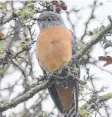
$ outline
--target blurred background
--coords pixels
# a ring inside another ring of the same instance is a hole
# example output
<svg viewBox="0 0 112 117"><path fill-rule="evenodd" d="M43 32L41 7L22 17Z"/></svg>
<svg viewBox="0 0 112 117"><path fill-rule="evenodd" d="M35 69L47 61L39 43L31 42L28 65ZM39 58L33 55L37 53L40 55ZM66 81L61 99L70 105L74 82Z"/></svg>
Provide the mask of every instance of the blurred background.
<svg viewBox="0 0 112 117"><path fill-rule="evenodd" d="M18 1L14 0L15 1L8 1L2 0L0 3L0 104L4 103L15 98L17 98L28 91L37 84L38 77L43 74L36 58L36 42L39 32L38 22L34 19L38 18L40 9L43 9L43 5L44 1L40 3L40 1L21 1L23 0ZM84 85L80 85L79 109L80 117L112 117L112 66L111 64L104 66L105 62L99 60L99 56L108 56L112 57L112 41L111 30L108 34L104 35L103 39L96 44L95 46L90 49L88 53L81 58L80 63L81 75L80 79L84 80L88 83ZM79 51L86 46L89 41L90 41L109 25L111 20L112 12L112 0L96 0L98 1L90 0L64 0L67 6L67 10L60 13L66 24L67 28L73 31L76 37L77 42ZM15 107L7 110L1 113L0 117L58 117L58 112L47 90L47 89L37 93L37 94L28 100L24 102L19 104Z"/></svg>

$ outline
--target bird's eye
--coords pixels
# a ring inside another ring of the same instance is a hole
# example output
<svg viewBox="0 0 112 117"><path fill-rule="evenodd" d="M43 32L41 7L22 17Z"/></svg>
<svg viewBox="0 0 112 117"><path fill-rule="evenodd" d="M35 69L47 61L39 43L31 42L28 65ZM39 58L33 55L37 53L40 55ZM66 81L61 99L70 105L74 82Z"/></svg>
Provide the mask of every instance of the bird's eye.
<svg viewBox="0 0 112 117"><path fill-rule="evenodd" d="M47 20L49 22L53 20L51 17L48 17Z"/></svg>

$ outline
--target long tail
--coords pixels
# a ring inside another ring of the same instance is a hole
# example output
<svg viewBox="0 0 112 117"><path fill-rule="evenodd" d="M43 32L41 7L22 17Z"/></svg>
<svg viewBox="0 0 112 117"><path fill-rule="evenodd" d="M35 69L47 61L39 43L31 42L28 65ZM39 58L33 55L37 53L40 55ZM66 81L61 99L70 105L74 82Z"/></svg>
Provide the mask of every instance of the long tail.
<svg viewBox="0 0 112 117"><path fill-rule="evenodd" d="M73 104L72 102L72 107L68 110L64 112L64 117L77 117L78 113L78 91L79 93L78 84L76 82L75 85L73 97L73 102L72 100Z"/></svg>
<svg viewBox="0 0 112 117"><path fill-rule="evenodd" d="M78 83L77 82L74 84L74 88L72 87L71 89L70 87L66 89L61 87L57 87L56 89L56 86L54 84L50 87L48 89L51 96L54 102L58 109L64 116L65 117L77 117L78 109L78 89L79 91L78 87Z"/></svg>

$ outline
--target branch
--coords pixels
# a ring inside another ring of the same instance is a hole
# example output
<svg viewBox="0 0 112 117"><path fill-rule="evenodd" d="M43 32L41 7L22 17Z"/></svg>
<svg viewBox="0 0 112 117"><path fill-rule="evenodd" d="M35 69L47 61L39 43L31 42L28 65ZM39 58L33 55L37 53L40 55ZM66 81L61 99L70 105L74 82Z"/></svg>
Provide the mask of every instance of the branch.
<svg viewBox="0 0 112 117"><path fill-rule="evenodd" d="M84 103L83 108L87 108L87 105L89 104L94 104L95 104L96 100L98 104L99 103L107 101L110 99L112 99L112 93L109 93L102 96L96 97L94 97L94 98L89 100L88 103L88 104L85 104ZM92 106L93 108L93 105Z"/></svg>
<svg viewBox="0 0 112 117"><path fill-rule="evenodd" d="M97 105L99 103L107 101L110 99L112 99L112 93L109 93L102 96L96 97L95 97L92 99L91 99L85 104L80 107L79 112L80 116L83 117L89 114L89 111L87 110L94 109L97 102Z"/></svg>
<svg viewBox="0 0 112 117"><path fill-rule="evenodd" d="M90 16L85 24L85 29L83 35L81 36L81 40L83 40L87 32L88 27L90 22L94 17L94 13L96 8L96 1L94 1L93 4L92 10Z"/></svg>
<svg viewBox="0 0 112 117"><path fill-rule="evenodd" d="M56 72L55 72L51 74L42 76L43 77L37 78L39 82L40 81L44 81L43 83L39 84L34 84L35 86L33 87L28 91L24 94L23 94L20 96L16 98L11 100L12 101L7 101L7 102L0 105L0 112L2 112L10 108L14 107L23 102L26 101L31 98L37 93L40 91L45 89L46 88L47 88L55 82L58 81L62 82L67 81L69 80L70 82L71 78L74 78L74 76L69 75L66 77L65 78L58 76L58 74L55 75L55 73L59 72L58 73L60 74L60 71L58 71ZM85 84L86 83L82 81L76 78L77 79L73 79L75 80L79 83L81 84ZM66 67L61 68L64 70L65 68L67 71ZM76 72L77 74L77 71ZM66 78L66 81L65 79ZM48 79L50 80L47 80Z"/></svg>
<svg viewBox="0 0 112 117"><path fill-rule="evenodd" d="M43 83L39 85L37 85L27 92L21 96L17 97L18 98L12 99L12 100L2 104L0 104L0 112L2 112L10 108L14 107L23 102L26 101L31 98L37 93L42 90L46 88L50 85L50 84L48 80Z"/></svg>
<svg viewBox="0 0 112 117"><path fill-rule="evenodd" d="M104 36L106 34L112 29L112 22L111 24L107 26L104 30L100 31L99 34L94 37L93 38L83 49L79 52L77 58L79 59L90 50L90 48L94 47L92 46L98 43Z"/></svg>

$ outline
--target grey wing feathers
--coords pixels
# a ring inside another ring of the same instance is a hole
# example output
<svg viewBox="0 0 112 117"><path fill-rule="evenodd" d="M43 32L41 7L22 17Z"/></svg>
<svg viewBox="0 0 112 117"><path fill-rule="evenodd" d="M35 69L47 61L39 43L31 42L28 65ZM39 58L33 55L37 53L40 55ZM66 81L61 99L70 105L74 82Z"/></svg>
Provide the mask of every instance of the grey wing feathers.
<svg viewBox="0 0 112 117"><path fill-rule="evenodd" d="M72 55L77 55L78 51L78 48L75 35L74 34L72 31L70 31L72 35L72 43L71 41L72 45ZM76 81L75 84L74 89L75 87L74 92L74 99L76 107L76 112L78 112L78 101L79 89L79 85ZM80 79L80 71L79 64L79 60L75 60L78 61L74 64L76 65L72 65L75 67L79 69L78 79L79 77Z"/></svg>
<svg viewBox="0 0 112 117"><path fill-rule="evenodd" d="M77 54L77 49L78 51L77 45L76 38L73 32L70 30L70 31L72 35L72 55Z"/></svg>
<svg viewBox="0 0 112 117"><path fill-rule="evenodd" d="M55 84L52 84L49 88L48 86L48 90L50 94L50 95L56 106L61 113L63 113L63 108L58 94ZM45 75L46 73L44 69L43 68L42 70Z"/></svg>
<svg viewBox="0 0 112 117"><path fill-rule="evenodd" d="M61 103L57 90L55 86L55 84L52 84L49 88L48 86L48 90L50 94L50 95L56 106L58 108L61 113L63 113L63 109ZM47 74L45 70L41 67L41 68L43 72L43 74L47 75L45 74ZM39 63L39 58L38 61Z"/></svg>

